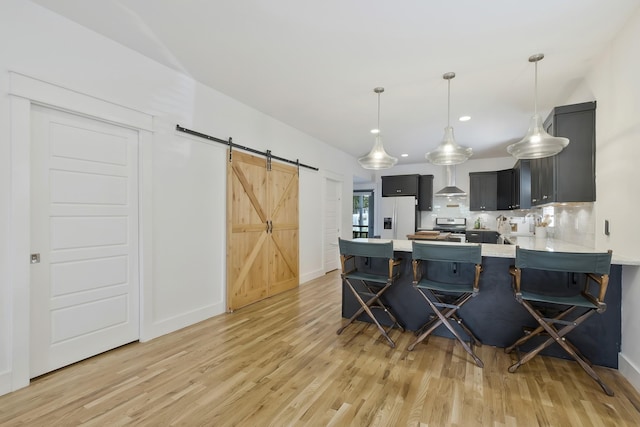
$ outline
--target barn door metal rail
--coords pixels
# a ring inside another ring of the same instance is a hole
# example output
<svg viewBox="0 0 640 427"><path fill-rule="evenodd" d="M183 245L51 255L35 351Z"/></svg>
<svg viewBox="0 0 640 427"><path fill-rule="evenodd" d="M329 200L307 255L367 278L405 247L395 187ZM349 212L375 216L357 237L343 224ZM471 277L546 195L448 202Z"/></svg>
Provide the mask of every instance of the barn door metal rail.
<svg viewBox="0 0 640 427"><path fill-rule="evenodd" d="M177 124L175 130L212 141L214 141L226 145L231 149L236 148L266 157L270 165L271 159L275 159L279 161L295 165L299 168L302 167L317 171L320 169L319 168L300 163L298 159L294 161L273 155L269 149L265 152L237 144L232 142L232 138L225 140L218 138L196 131L185 128Z"/></svg>

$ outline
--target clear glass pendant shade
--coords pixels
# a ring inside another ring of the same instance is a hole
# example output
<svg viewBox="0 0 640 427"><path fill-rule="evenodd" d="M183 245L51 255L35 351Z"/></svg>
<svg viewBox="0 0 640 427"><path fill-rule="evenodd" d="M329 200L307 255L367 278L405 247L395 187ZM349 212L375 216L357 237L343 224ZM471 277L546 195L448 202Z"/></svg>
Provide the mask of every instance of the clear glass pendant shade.
<svg viewBox="0 0 640 427"><path fill-rule="evenodd" d="M463 147L457 144L454 138L453 127L450 126L450 89L451 79L455 78L455 73L451 72L443 74L443 79L448 80L448 100L447 123L447 127L445 127L444 137L441 143L432 151L425 154L425 158L431 163L435 165L455 165L465 162L472 154L472 148Z"/></svg>
<svg viewBox="0 0 640 427"><path fill-rule="evenodd" d="M524 138L518 142L508 146L507 150L509 154L518 159L532 159L548 157L558 154L569 144L569 138L557 137L552 136L545 131L540 114L536 114L531 119L529 128Z"/></svg>
<svg viewBox="0 0 640 427"><path fill-rule="evenodd" d="M384 149L380 135L378 134L375 138L375 142L373 147L369 154L358 159L358 161L363 168L376 170L381 169L387 169L393 167L397 163L398 159L389 155Z"/></svg>
<svg viewBox="0 0 640 427"><path fill-rule="evenodd" d="M455 141L453 133L453 129L450 125L445 128L444 138L440 145L434 150L426 154L425 157L429 162L435 165L455 165L465 162L472 154L472 149L460 146Z"/></svg>
<svg viewBox="0 0 640 427"><path fill-rule="evenodd" d="M380 134L380 94L385 91L383 87L378 87L373 90L378 96L378 126L376 130L375 142L371 151L365 156L358 159L359 164L365 169L378 170L392 168L398 161L398 159L389 155L385 150L383 146Z"/></svg>
<svg viewBox="0 0 640 427"><path fill-rule="evenodd" d="M537 113L537 63L544 58L544 54L536 54L529 57L529 62L533 62L535 66L534 95L534 114L530 122L529 128L524 138L518 142L507 146L507 152L517 159L535 159L549 157L560 153L570 142L568 138L560 137L555 137L547 133L544 128L541 116Z"/></svg>

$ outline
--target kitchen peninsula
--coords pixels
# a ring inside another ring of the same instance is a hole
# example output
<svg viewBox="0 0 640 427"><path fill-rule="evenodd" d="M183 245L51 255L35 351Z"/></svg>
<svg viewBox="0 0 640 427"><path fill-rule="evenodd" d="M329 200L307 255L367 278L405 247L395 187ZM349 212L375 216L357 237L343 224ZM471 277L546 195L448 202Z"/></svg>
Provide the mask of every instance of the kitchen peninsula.
<svg viewBox="0 0 640 427"><path fill-rule="evenodd" d="M514 262L516 245L482 244L483 270L480 281L480 292L459 310L460 316L484 345L506 347L516 341L523 333L523 328L536 327L535 321L514 298L508 269ZM609 286L605 300L608 308L603 314L591 317L582 326L571 333L571 340L592 363L617 369L621 340L621 286L623 265L640 265L637 260L624 259L614 253L611 266ZM429 312L426 308L426 303L412 286L412 242L408 240L393 240L395 256L402 259L399 278L385 294L385 299L403 326L410 331L418 330L428 320ZM521 248L561 252L594 252L594 249L557 240L531 237L518 237L514 240ZM584 282L579 275L553 272L540 272L539 282L549 284L565 283L567 292L574 292L583 286ZM430 269L430 274L449 280L454 276L462 277L473 273L472 269L467 270L452 264ZM342 316L348 319L359 307L353 296L343 288ZM542 353L558 357L566 357L564 351L554 344ZM451 336L445 327L441 326L434 332L438 335ZM537 338L523 347L525 351L538 344ZM370 269L384 269L386 265L377 265L374 259ZM361 241L380 242L389 240L371 239L354 239ZM462 243L440 242L431 242L435 244L449 245ZM360 320L367 321L367 315L362 315Z"/></svg>

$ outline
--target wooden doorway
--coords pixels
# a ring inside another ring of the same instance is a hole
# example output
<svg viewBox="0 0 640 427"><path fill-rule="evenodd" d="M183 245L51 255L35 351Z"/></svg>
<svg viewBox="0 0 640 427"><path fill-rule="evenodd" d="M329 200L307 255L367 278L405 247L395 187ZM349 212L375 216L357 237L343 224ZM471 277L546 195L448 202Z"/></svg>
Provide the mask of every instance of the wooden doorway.
<svg viewBox="0 0 640 427"><path fill-rule="evenodd" d="M299 283L299 246L298 171L296 167L270 162L266 159L234 151L227 168L227 310L231 311L284 291L297 287Z"/></svg>

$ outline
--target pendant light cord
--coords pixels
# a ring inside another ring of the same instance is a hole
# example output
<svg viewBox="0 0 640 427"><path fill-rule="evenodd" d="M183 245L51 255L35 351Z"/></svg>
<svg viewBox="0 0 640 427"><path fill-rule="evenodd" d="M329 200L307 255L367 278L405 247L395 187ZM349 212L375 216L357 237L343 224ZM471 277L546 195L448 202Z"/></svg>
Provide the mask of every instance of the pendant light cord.
<svg viewBox="0 0 640 427"><path fill-rule="evenodd" d="M450 87L451 81L452 80L448 79L448 101L447 120L447 127L450 127Z"/></svg>
<svg viewBox="0 0 640 427"><path fill-rule="evenodd" d="M380 92L378 92L378 109L377 114L378 112L377 119L377 124L378 134L380 134Z"/></svg>
<svg viewBox="0 0 640 427"><path fill-rule="evenodd" d="M534 114L538 115L537 114L537 96L538 76L538 72L537 65L538 67L538 63L537 61L533 64L535 65L535 69L534 88Z"/></svg>

